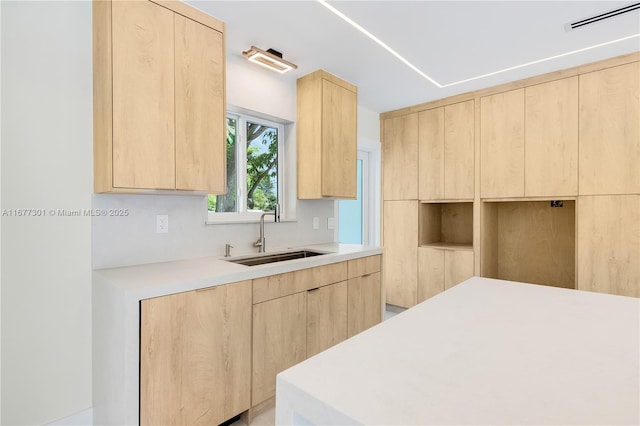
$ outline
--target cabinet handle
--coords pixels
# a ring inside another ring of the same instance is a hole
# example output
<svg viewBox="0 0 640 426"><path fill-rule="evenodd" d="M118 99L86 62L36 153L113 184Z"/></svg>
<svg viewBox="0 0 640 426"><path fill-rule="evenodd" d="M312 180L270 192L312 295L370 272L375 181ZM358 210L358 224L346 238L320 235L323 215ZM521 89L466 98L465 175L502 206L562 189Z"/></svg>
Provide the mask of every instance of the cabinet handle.
<svg viewBox="0 0 640 426"><path fill-rule="evenodd" d="M208 287L196 289L196 292L202 292L214 290L220 286L211 286L209 287Z"/></svg>
<svg viewBox="0 0 640 426"><path fill-rule="evenodd" d="M319 290L319 287L317 287L312 289L306 290L309 292L313 292Z"/></svg>

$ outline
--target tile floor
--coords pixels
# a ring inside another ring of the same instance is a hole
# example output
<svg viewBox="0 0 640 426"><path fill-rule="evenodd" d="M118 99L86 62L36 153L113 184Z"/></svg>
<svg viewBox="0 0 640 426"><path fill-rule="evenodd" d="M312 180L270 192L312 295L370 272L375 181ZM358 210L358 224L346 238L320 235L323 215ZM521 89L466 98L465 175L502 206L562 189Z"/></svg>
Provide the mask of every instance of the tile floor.
<svg viewBox="0 0 640 426"><path fill-rule="evenodd" d="M259 415L255 417L250 426L275 426L275 407L271 407ZM384 320L387 320L400 313L407 309L391 305L386 305L386 308L384 316ZM246 426L246 422L239 420L235 422L230 426Z"/></svg>

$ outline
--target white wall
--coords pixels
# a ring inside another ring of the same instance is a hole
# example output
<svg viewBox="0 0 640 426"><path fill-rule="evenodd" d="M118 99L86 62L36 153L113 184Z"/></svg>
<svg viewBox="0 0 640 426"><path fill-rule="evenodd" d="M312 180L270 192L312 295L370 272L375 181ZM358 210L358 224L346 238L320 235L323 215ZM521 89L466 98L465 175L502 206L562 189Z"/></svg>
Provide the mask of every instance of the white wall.
<svg viewBox="0 0 640 426"><path fill-rule="evenodd" d="M92 175L92 123L91 2L43 2L1 1L2 82L2 140L1 177L2 209L82 209L91 207ZM2 366L2 424L11 425L45 423L91 407L91 224L89 218L67 217L4 217L2 221L1 250L2 260L1 358Z"/></svg>

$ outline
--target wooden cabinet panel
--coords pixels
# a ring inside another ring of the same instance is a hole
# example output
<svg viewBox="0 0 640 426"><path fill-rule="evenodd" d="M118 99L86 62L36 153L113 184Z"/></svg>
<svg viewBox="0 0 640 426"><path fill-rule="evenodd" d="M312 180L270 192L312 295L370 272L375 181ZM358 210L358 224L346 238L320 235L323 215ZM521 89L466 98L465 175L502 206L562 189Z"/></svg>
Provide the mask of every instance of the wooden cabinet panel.
<svg viewBox="0 0 640 426"><path fill-rule="evenodd" d="M307 326L306 330L307 344L307 349L306 356L310 357L346 339L347 335L347 281L338 283L307 291Z"/></svg>
<svg viewBox="0 0 640 426"><path fill-rule="evenodd" d="M481 198L518 197L524 196L524 88L481 98Z"/></svg>
<svg viewBox="0 0 640 426"><path fill-rule="evenodd" d="M357 87L323 70L318 70L297 80L297 117L298 199L320 199L324 197L341 198L356 198L357 138Z"/></svg>
<svg viewBox="0 0 640 426"><path fill-rule="evenodd" d="M145 1L119 2L112 3L113 119L113 186L127 188L148 188L171 189L175 188L174 123L174 23L173 12L151 2Z"/></svg>
<svg viewBox="0 0 640 426"><path fill-rule="evenodd" d="M140 368L140 424L145 425L172 424L219 424L249 408L250 381L251 323L251 281L247 281L141 301Z"/></svg>
<svg viewBox="0 0 640 426"><path fill-rule="evenodd" d="M381 270L381 255L376 255L350 260L348 262L348 277L349 279L362 276L371 274L377 272Z"/></svg>
<svg viewBox="0 0 640 426"><path fill-rule="evenodd" d="M474 275L474 253L470 250L456 250L442 249L427 247L420 247L418 251L419 261L418 298L418 303L423 301L470 278Z"/></svg>
<svg viewBox="0 0 640 426"><path fill-rule="evenodd" d="M578 289L628 296L640 297L640 195L612 195L610 196L584 196L578 198Z"/></svg>
<svg viewBox="0 0 640 426"><path fill-rule="evenodd" d="M444 255L444 286L445 290L450 288L474 276L474 255L473 251L455 250L446 250Z"/></svg>
<svg viewBox="0 0 640 426"><path fill-rule="evenodd" d="M259 278L253 280L253 303L259 303L268 300L284 296L343 281L347 280L347 262L339 262L312 268L303 269L291 272Z"/></svg>
<svg viewBox="0 0 640 426"><path fill-rule="evenodd" d="M251 405L254 406L275 395L276 385L276 374L306 359L307 292L302 292L253 305L253 340Z"/></svg>
<svg viewBox="0 0 640 426"><path fill-rule="evenodd" d="M224 40L221 33L180 15L175 15L175 121L176 189L195 190L206 191L211 194L223 194L226 189L226 145Z"/></svg>
<svg viewBox="0 0 640 426"><path fill-rule="evenodd" d="M356 186L357 182L356 172L357 160L357 126L356 122L357 108L357 97L355 92L346 89L328 80L323 80L323 110L322 131L323 137L322 162L323 166L322 181L322 190L323 196L327 196L343 198L356 198L357 192Z"/></svg>
<svg viewBox="0 0 640 426"><path fill-rule="evenodd" d="M636 62L581 75L579 83L580 116L579 121L580 132L579 153L579 195L636 194L640 193L640 95L640 63Z"/></svg>
<svg viewBox="0 0 640 426"><path fill-rule="evenodd" d="M383 141L382 145L383 155L383 200L417 200L418 191L418 114L415 113L383 120Z"/></svg>
<svg viewBox="0 0 640 426"><path fill-rule="evenodd" d="M474 117L475 111L474 100L444 106L444 112L444 199L474 199L474 192L475 149L474 140L475 130Z"/></svg>
<svg viewBox="0 0 640 426"><path fill-rule="evenodd" d="M383 235L384 257L383 280L386 296L386 303L409 308L417 303L417 259L418 237L417 227L418 221L418 201L384 201L384 207L383 220L384 224Z"/></svg>
<svg viewBox="0 0 640 426"><path fill-rule="evenodd" d="M348 279L348 337L351 337L381 322L382 318L381 281L381 276L380 271L363 276L356 277ZM374 256L376 259L380 256Z"/></svg>
<svg viewBox="0 0 640 426"><path fill-rule="evenodd" d="M543 196L566 196L577 195L578 187L578 76L527 87L525 95L526 124L525 143L525 197Z"/></svg>
<svg viewBox="0 0 640 426"><path fill-rule="evenodd" d="M221 193L225 191L226 169L225 75L224 24L216 19L180 2L126 1L101 0L93 2L94 152L94 191L104 193L114 192L129 193L145 190L185 190Z"/></svg>
<svg viewBox="0 0 640 426"><path fill-rule="evenodd" d="M444 107L423 111L418 114L419 127L419 200L439 200L445 198L445 120Z"/></svg>
<svg viewBox="0 0 640 426"><path fill-rule="evenodd" d="M444 279L445 271L444 250L425 247L418 248L418 288L417 301L419 303L444 291Z"/></svg>

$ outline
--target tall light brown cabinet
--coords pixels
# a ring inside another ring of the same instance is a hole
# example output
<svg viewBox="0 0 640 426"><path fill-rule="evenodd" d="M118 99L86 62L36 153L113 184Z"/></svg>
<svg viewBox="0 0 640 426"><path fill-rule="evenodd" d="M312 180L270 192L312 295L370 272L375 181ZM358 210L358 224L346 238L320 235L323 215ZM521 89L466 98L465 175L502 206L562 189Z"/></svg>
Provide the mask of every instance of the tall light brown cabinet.
<svg viewBox="0 0 640 426"><path fill-rule="evenodd" d="M219 194L224 192L226 185L225 44L224 23L180 2L126 1L93 1L94 83L94 192L137 192L149 190L178 190L197 191Z"/></svg>
<svg viewBox="0 0 640 426"><path fill-rule="evenodd" d="M636 53L382 114L383 154L383 243L385 250L385 286L388 303L408 307L432 296L473 275L640 297L640 54Z"/></svg>

